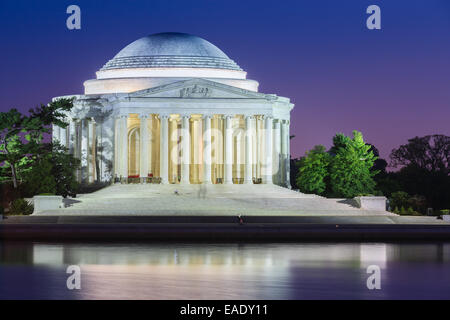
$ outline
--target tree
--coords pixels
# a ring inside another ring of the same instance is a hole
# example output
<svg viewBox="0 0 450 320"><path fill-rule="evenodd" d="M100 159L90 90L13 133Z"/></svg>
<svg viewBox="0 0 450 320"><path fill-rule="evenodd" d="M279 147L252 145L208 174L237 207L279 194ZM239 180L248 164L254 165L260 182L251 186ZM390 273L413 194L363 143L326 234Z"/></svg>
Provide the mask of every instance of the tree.
<svg viewBox="0 0 450 320"><path fill-rule="evenodd" d="M331 191L334 196L350 198L362 194L374 193L375 187L375 182L372 178L379 172L372 170L376 158L371 150L371 146L366 144L361 133L357 131L353 131L353 139L346 139L339 134L332 140L336 143L332 148L336 155L332 158L330 166L330 181Z"/></svg>
<svg viewBox="0 0 450 320"><path fill-rule="evenodd" d="M344 148L349 144L351 143L351 139L342 133L337 133L333 138L333 145L330 149L329 152L332 156L336 156L338 152L338 150Z"/></svg>
<svg viewBox="0 0 450 320"><path fill-rule="evenodd" d="M426 200L423 207L431 207L435 209L445 209L450 207L450 172L449 168L450 152L450 137L443 135L430 135L422 137L416 137L408 140L408 144L402 145L396 149L392 150L390 157L392 167L402 167L399 171L393 174L400 185L402 190L410 194L424 196Z"/></svg>
<svg viewBox="0 0 450 320"><path fill-rule="evenodd" d="M0 113L0 162L5 166L9 167L14 188L17 188L17 163L21 158L25 156L24 151L18 144L20 142L19 133L24 131L23 123L25 117L16 109L12 109L9 111Z"/></svg>
<svg viewBox="0 0 450 320"><path fill-rule="evenodd" d="M408 144L402 145L397 149L392 150L390 157L391 159L391 165L395 167L400 166L412 166L432 172L441 172L447 175L449 174L450 152L450 136L437 135L429 135L422 137L416 137L408 140Z"/></svg>
<svg viewBox="0 0 450 320"><path fill-rule="evenodd" d="M52 174L53 163L52 163L49 155L45 155L38 158L34 161L30 170L24 175L25 185L25 190L26 194L32 196L43 193L56 194L56 184L55 179Z"/></svg>
<svg viewBox="0 0 450 320"><path fill-rule="evenodd" d="M57 142L44 144L42 148L43 154L35 157L31 167L24 176L26 186L25 191L30 196L38 194L47 193L62 195L63 197L74 196L78 188L78 184L75 173L80 165L80 160L69 154L67 149Z"/></svg>
<svg viewBox="0 0 450 320"><path fill-rule="evenodd" d="M69 154L67 148L63 147L58 143L52 145L51 160L52 164L53 164L51 173L55 180L56 186L56 194L61 195L64 197L71 196L75 196L79 186L76 175L76 171L80 166L80 160L76 158L71 154Z"/></svg>
<svg viewBox="0 0 450 320"><path fill-rule="evenodd" d="M310 151L306 152L306 156L300 159L299 175L296 182L301 192L309 193L324 194L327 188L327 179L329 175L328 168L331 156L326 151L325 147L322 145L317 145Z"/></svg>
<svg viewBox="0 0 450 320"><path fill-rule="evenodd" d="M26 162L24 158L36 156L40 156L41 152L43 134L50 133L50 125L53 124L65 128L68 124L64 122L65 112L70 110L73 105L73 99L61 99L50 102L47 106L42 104L38 107L29 110L29 116L22 115L16 108L9 111L0 113L0 165L9 167L12 182L15 189L18 187L18 166L22 163Z"/></svg>

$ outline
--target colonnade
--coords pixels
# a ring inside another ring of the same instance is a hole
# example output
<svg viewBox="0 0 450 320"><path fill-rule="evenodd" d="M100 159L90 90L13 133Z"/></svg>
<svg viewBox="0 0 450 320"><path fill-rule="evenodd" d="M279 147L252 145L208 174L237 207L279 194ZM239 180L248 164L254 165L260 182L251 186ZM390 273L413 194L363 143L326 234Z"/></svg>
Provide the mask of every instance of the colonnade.
<svg viewBox="0 0 450 320"><path fill-rule="evenodd" d="M116 180L126 184L132 180L143 183L153 181L164 184L171 183L235 184L272 183L289 187L289 120L274 119L270 116L264 115L222 114L168 114L142 113L140 114L121 114L114 118L112 143L114 151L112 155L112 175ZM91 183L99 180L97 152L100 141L97 133L98 125L93 118L80 119L72 119L67 128L53 127L53 139L58 141L81 160L80 182Z"/></svg>

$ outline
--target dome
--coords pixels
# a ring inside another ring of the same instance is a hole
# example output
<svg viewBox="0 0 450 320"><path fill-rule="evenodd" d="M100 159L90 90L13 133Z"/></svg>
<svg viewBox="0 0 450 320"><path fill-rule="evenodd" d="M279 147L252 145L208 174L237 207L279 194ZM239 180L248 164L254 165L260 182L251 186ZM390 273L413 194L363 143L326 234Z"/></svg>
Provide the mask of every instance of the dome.
<svg viewBox="0 0 450 320"><path fill-rule="evenodd" d="M231 70L242 71L242 69L221 50L211 43L199 37L193 35L182 33L174 33L160 33L147 36L139 39L133 42L124 48L112 59L107 62L100 71L119 69L138 68L207 68Z"/></svg>

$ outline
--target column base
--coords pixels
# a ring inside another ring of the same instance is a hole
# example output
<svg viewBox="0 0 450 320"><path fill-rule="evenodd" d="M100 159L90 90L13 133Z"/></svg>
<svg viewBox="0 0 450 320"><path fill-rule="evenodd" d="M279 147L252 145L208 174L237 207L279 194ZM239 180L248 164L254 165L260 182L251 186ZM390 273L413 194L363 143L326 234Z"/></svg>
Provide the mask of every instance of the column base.
<svg viewBox="0 0 450 320"><path fill-rule="evenodd" d="M243 184L253 184L253 180L244 180Z"/></svg>
<svg viewBox="0 0 450 320"><path fill-rule="evenodd" d="M264 176L262 180L262 183L265 184L273 184L272 175L268 176Z"/></svg>
<svg viewBox="0 0 450 320"><path fill-rule="evenodd" d="M142 184L146 184L147 182L147 177L140 177L140 183Z"/></svg>

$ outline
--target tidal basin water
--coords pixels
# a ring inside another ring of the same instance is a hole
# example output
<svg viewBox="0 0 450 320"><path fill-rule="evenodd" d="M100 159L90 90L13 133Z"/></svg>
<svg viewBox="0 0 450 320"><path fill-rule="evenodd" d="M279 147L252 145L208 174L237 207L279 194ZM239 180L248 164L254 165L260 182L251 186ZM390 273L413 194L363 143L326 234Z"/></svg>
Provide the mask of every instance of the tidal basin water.
<svg viewBox="0 0 450 320"><path fill-rule="evenodd" d="M137 244L123 243L59 243L2 242L0 246L0 299L402 299L406 298L419 299L450 298L450 243L395 244L385 243L296 243L207 244L197 243L184 244L168 243L164 244L146 243ZM66 272L69 265L79 265L81 272L81 290L69 290L66 283L69 276ZM367 285L367 268L372 265L379 266L381 289L368 290Z"/></svg>

